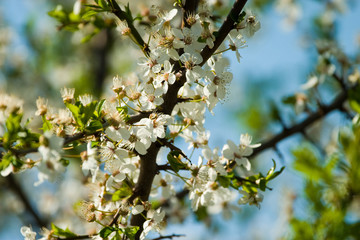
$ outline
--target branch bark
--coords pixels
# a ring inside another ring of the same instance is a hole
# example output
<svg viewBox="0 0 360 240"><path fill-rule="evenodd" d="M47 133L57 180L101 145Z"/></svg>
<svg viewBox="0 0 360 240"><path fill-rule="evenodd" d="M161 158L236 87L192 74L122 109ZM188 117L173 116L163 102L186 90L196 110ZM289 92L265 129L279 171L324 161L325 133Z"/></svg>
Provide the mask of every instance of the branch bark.
<svg viewBox="0 0 360 240"><path fill-rule="evenodd" d="M276 135L270 139L266 141L259 147L254 149L253 154L250 156L253 157L265 150L270 148L274 148L279 142L297 133L301 133L309 126L329 113L335 110L341 110L343 107L343 105L347 99L348 95L346 91L342 91L335 99L332 103L328 105L324 105L301 122L292 126L292 127L285 129L280 133Z"/></svg>

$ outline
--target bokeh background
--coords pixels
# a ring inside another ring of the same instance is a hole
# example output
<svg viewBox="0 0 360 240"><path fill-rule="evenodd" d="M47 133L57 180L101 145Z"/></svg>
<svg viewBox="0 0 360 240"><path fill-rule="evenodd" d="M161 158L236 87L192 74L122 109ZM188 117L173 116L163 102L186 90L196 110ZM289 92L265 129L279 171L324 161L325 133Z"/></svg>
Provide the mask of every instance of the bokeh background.
<svg viewBox="0 0 360 240"><path fill-rule="evenodd" d="M301 91L300 86L305 83L312 72L317 61L316 39L322 38L329 34L338 41L339 46L348 56L354 56L359 52L360 40L360 3L356 1L331 1L309 0L304 1L268 0L249 1L249 6L261 22L261 30L252 38L247 40L248 47L241 50L241 63L237 62L234 54L228 51L225 55L230 59L234 80L228 90L228 99L214 109L214 116L208 113L205 127L211 131L210 146L221 148L228 139L238 142L240 134L248 132L254 136L254 142L261 142L281 131L282 127L271 115L276 105L280 109L285 122L290 126L299 119L304 119L304 115L294 113L291 107L284 107L281 102L283 98ZM80 32L73 33L57 29L58 23L46 14L60 3L66 8L72 9L73 1L17 0L0 0L0 90L24 98L27 111L31 113L36 111L35 102L38 96L47 98L52 106L62 106L59 90L63 87L75 87L77 94L90 93L98 97L110 96L113 76L125 75L137 68L137 63L127 56L141 56L137 49L129 47L129 42L122 38L115 29L103 30L85 43L81 42L93 33L93 29L84 29ZM170 224L166 231L168 234L186 232L185 239L279 239L289 235L289 213L306 217L306 202L303 198L304 177L293 168L293 157L291 153L299 144L309 140L300 135L296 135L281 142L278 146L280 154L270 150L263 153L252 160L254 168L264 172L272 166L272 159L276 160L278 167L287 166L283 174L271 183L272 190L264 193L265 197L260 209L254 206L241 206L233 212L233 219L225 220L219 215L207 224L199 223L193 215L181 224ZM86 194L77 183L80 178L78 169L71 168L62 179L35 188L32 183L36 178L36 169L10 180L0 176L0 239L22 239L19 227L30 224L38 231L36 222L26 209L23 202L15 188L20 187L34 210L46 221L50 221L66 212L71 210L76 199ZM324 147L335 130L350 123L344 115L334 112L323 120L321 127L316 124L310 129L310 140ZM325 103L331 100L331 91L323 91L323 99ZM143 7L136 2L129 4L134 13ZM231 1L220 1L226 6L230 6ZM179 143L180 148L187 149L187 144ZM34 119L32 124L36 127L40 120ZM327 5L331 2L338 5L332 8Z"/></svg>

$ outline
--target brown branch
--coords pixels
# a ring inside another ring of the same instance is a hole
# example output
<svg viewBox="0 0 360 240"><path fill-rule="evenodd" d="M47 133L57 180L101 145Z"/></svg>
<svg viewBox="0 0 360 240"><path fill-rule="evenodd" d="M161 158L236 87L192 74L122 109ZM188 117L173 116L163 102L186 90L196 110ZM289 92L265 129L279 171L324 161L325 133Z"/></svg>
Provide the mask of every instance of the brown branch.
<svg viewBox="0 0 360 240"><path fill-rule="evenodd" d="M146 56L149 56L150 50L148 46L144 41L139 33L133 24L133 19L130 18L127 13L124 12L117 3L116 0L107 0L112 9L112 11L120 20L128 22L127 23L127 24L131 31L131 33L135 40L138 45L141 46L141 50L143 51Z"/></svg>
<svg viewBox="0 0 360 240"><path fill-rule="evenodd" d="M162 145L167 147L171 150L173 151L177 151L186 159L191 163L191 161L183 151L179 148L174 145L170 142L166 141L166 139L158 139L158 140Z"/></svg>
<svg viewBox="0 0 360 240"><path fill-rule="evenodd" d="M78 235L78 236L63 238L59 238L61 237L54 238L57 240L74 240L85 239L89 239L93 237L90 235Z"/></svg>
<svg viewBox="0 0 360 240"><path fill-rule="evenodd" d="M186 0L185 5L183 7L184 12L183 15L182 27L186 27L189 28L191 27L186 20L188 16L195 13L198 6L199 0Z"/></svg>
<svg viewBox="0 0 360 240"><path fill-rule="evenodd" d="M348 95L347 92L344 91L339 94L331 104L321 106L317 111L313 113L300 123L296 124L289 128L285 129L280 133L276 135L270 139L262 143L260 147L254 149L253 153L251 156L252 158L261 152L269 148L274 148L278 143L292 135L303 132L306 128L329 113L335 110L339 110L343 108L343 105L347 99Z"/></svg>
<svg viewBox="0 0 360 240"><path fill-rule="evenodd" d="M167 239L171 239L175 237L184 237L187 235L179 234L171 234L173 235L161 236L160 236L156 238L152 239L153 240Z"/></svg>
<svg viewBox="0 0 360 240"><path fill-rule="evenodd" d="M204 65L206 62L219 47L223 42L230 31L235 28L235 23L234 19L237 19L247 1L248 0L236 0L231 10L226 19L220 28L217 35L216 40L215 38L213 49L208 46L207 46L202 50L201 55L203 58L203 60L201 64L200 62L200 66Z"/></svg>

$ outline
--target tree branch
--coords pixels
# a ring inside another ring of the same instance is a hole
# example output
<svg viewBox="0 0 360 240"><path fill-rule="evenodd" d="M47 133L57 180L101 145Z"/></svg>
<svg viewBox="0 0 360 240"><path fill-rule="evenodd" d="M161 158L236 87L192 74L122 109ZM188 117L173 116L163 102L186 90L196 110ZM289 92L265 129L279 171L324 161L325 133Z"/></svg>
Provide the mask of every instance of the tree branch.
<svg viewBox="0 0 360 240"><path fill-rule="evenodd" d="M198 6L199 0L186 0L185 5L183 7L184 12L183 15L182 27L186 27L189 28L191 27L186 20L188 16L195 13Z"/></svg>
<svg viewBox="0 0 360 240"><path fill-rule="evenodd" d="M235 28L235 23L234 19L237 19L247 1L248 0L236 0L229 14L228 14L226 19L222 25L219 30L216 38L214 42L214 46L213 48L209 48L209 46L207 46L202 50L201 55L203 58L203 60L201 64L200 62L200 66L204 65L206 62L219 47L223 42L230 31Z"/></svg>
<svg viewBox="0 0 360 240"><path fill-rule="evenodd" d="M290 136L294 134L303 132L305 129L316 121L322 118L332 111L337 110L341 110L343 107L343 105L347 99L348 94L343 90L335 99L332 103L328 105L324 105L301 122L292 126L292 127L285 129L280 133L276 135L270 139L262 143L260 147L254 149L253 154L250 156L253 157L261 152L269 148L275 148L276 144Z"/></svg>
<svg viewBox="0 0 360 240"><path fill-rule="evenodd" d="M167 239L171 239L177 237L184 237L187 235L179 234L171 234L173 235L161 236L160 236L156 238L152 239L153 240Z"/></svg>
<svg viewBox="0 0 360 240"><path fill-rule="evenodd" d="M148 46L144 41L139 33L133 24L133 19L130 18L127 13L124 12L117 3L116 0L107 0L112 9L112 11L120 20L128 22L127 23L127 24L131 31L131 33L135 40L138 45L141 46L141 50L143 51L146 56L149 56L150 50Z"/></svg>

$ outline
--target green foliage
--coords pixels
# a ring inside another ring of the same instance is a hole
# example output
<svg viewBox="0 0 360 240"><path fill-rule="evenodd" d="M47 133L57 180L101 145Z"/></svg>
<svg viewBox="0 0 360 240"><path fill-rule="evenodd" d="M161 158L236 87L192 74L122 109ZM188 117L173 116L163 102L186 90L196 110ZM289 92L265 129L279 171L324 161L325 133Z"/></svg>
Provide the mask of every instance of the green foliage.
<svg viewBox="0 0 360 240"><path fill-rule="evenodd" d="M356 87L350 90L349 91L349 103L352 109L358 113L360 113L360 87L358 84Z"/></svg>
<svg viewBox="0 0 360 240"><path fill-rule="evenodd" d="M94 132L102 129L102 113L101 113L104 102L104 100L99 101L101 102L96 101L92 101L92 102L84 106L80 101L78 101L74 104L69 103L65 103L66 107L70 110L74 118L77 125L80 129L81 131L86 130L84 131Z"/></svg>
<svg viewBox="0 0 360 240"><path fill-rule="evenodd" d="M77 235L72 232L67 228L65 230L60 228L55 225L56 224L51 223L52 231L53 231L53 235L61 237L72 238L72 237L76 237Z"/></svg>
<svg viewBox="0 0 360 240"><path fill-rule="evenodd" d="M6 120L5 125L5 133L1 139L3 148L9 151L3 155L0 164L0 171L6 169L11 163L15 169L20 169L24 162L20 160L17 155L17 151L21 149L28 148L37 148L39 145L39 134L31 132L27 127L29 122L25 123L24 125L21 123L23 114L19 113L11 113Z"/></svg>
<svg viewBox="0 0 360 240"><path fill-rule="evenodd" d="M227 173L229 174L225 176L218 175L217 178L218 183L222 186L226 188L230 186L233 188L238 190L240 188L245 191L249 193L257 193L259 188L261 191L265 191L267 189L271 189L267 187L267 184L281 174L285 167L282 167L279 171L275 171L276 167L276 163L273 159L273 167L267 172L266 176L260 173L259 174L244 178L242 178L238 177L234 172Z"/></svg>
<svg viewBox="0 0 360 240"><path fill-rule="evenodd" d="M187 164L182 162L180 159L181 159L181 155L179 151L172 151L167 155L167 159L171 167L175 172L179 172L180 169L186 169Z"/></svg>
<svg viewBox="0 0 360 240"><path fill-rule="evenodd" d="M306 146L302 146L293 151L295 159L294 168L303 174L307 180L304 190L306 200L308 201L307 209L311 215L306 219L300 219L295 216L293 216L290 222L293 234L291 239L357 239L360 234L360 221L349 220L347 216L353 212L353 203L360 194L360 189L359 185L360 179L360 153L359 149L360 139L360 127L355 125L351 128L342 130L339 135L339 142L338 151L332 154L324 160L320 158L313 148Z"/></svg>
<svg viewBox="0 0 360 240"><path fill-rule="evenodd" d="M117 228L109 226L105 227L99 232L100 237L104 238L106 239L112 232L117 231Z"/></svg>
<svg viewBox="0 0 360 240"><path fill-rule="evenodd" d="M125 121L128 121L130 118L128 111L128 107L126 106L122 106L124 107L116 107L116 108L122 117Z"/></svg>
<svg viewBox="0 0 360 240"><path fill-rule="evenodd" d="M122 182L122 184L120 188L112 195L112 199L113 201L117 201L130 197L132 194L132 190L130 186L124 182Z"/></svg>
<svg viewBox="0 0 360 240"><path fill-rule="evenodd" d="M7 153L3 155L1 160L0 163L0 171L4 170L5 169L11 164L16 168L20 168L23 164L23 162L12 153L11 152L7 152Z"/></svg>
<svg viewBox="0 0 360 240"><path fill-rule="evenodd" d="M117 228L109 226L105 227L99 232L100 237L104 238L102 239L107 239L107 237L111 234L116 231L116 232L115 236L110 240L120 240L122 239L120 235L120 234L124 234L131 240L135 240L135 236L137 232L139 229L139 227L133 227L121 228Z"/></svg>
<svg viewBox="0 0 360 240"><path fill-rule="evenodd" d="M56 19L60 24L59 29L63 29L72 32L80 30L83 26L88 24L92 25L92 30L80 41L83 43L87 42L90 40L103 29L113 27L114 25L113 21L109 21L100 15L100 13L112 11L110 7L105 0L94 1L98 4L97 5L89 4L84 5L84 6L79 14L75 14L74 12L67 12L59 5L53 10L48 12L48 15Z"/></svg>

